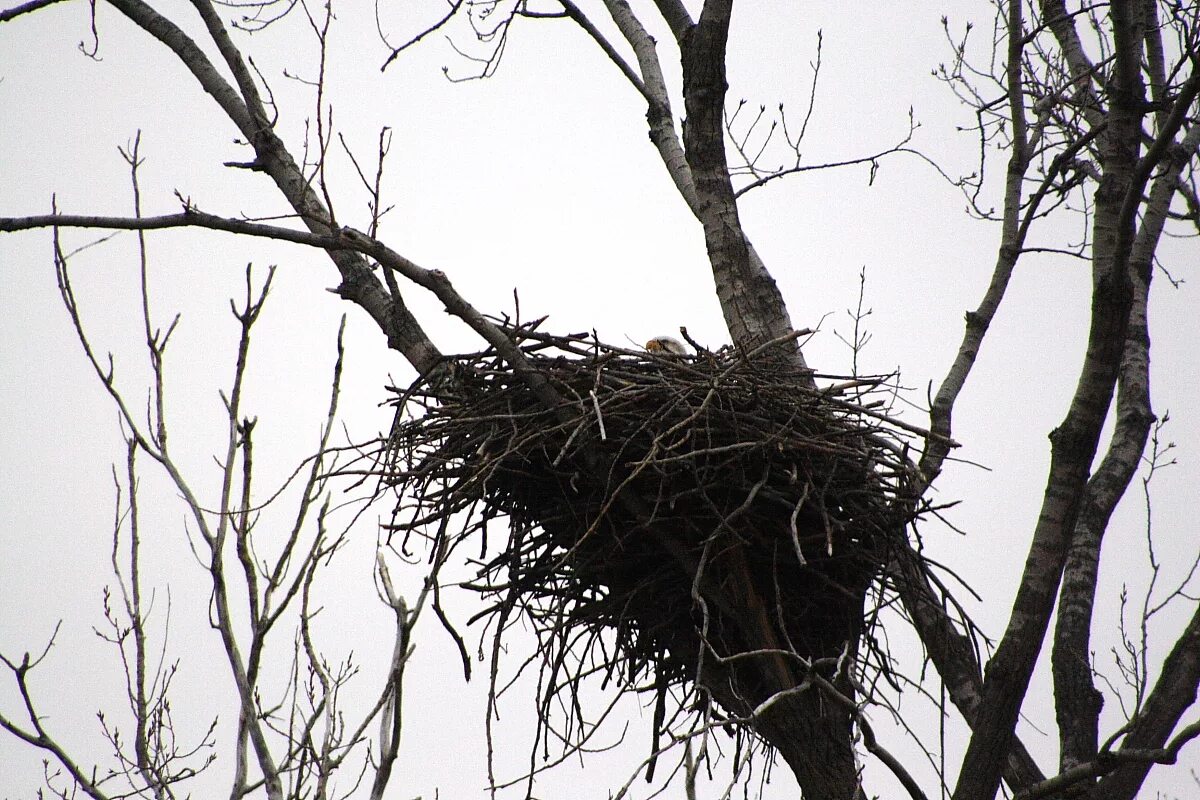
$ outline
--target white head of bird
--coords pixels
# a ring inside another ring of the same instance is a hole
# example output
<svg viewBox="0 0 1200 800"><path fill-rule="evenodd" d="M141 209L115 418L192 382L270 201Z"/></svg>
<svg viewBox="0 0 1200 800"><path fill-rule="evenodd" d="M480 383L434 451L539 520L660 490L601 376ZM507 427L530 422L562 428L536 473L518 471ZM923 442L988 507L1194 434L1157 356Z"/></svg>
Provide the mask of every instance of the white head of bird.
<svg viewBox="0 0 1200 800"><path fill-rule="evenodd" d="M675 355L684 356L689 354L689 350L682 342L675 338L670 336L657 336L647 341L645 345L645 350L649 353Z"/></svg>

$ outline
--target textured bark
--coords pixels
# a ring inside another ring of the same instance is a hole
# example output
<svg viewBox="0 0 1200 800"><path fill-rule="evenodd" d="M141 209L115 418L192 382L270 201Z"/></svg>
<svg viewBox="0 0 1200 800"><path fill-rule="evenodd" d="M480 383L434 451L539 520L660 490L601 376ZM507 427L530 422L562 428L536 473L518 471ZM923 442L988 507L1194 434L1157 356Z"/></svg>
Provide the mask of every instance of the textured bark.
<svg viewBox="0 0 1200 800"><path fill-rule="evenodd" d="M1026 204L1023 190L1030 164L1020 66L1024 43L1021 37L1009 37L1005 81L1012 128L1012 140L1007 167L1000 244L991 280L976 310L967 312L963 337L953 361L930 406L931 431L938 435L928 440L919 463L920 483L915 492L923 493L939 475L951 448L953 408L974 366L991 325L1004 298L1042 194L1038 193ZM978 653L970 639L959 632L916 563L915 554L909 552L894 561L890 568L907 612L952 701L973 730L978 722L978 710L982 702L983 682ZM1014 791L1045 779L1023 744L1013 736L1002 766L1004 779ZM1022 29L1022 5L1010 4L1008 22L1010 29ZM1050 165L1045 179L1050 182L1071 154L1066 153Z"/></svg>
<svg viewBox="0 0 1200 800"><path fill-rule="evenodd" d="M680 39L693 24L690 14L680 0L655 0L655 5L676 37Z"/></svg>
<svg viewBox="0 0 1200 800"><path fill-rule="evenodd" d="M1090 630L1102 540L1110 517L1137 470L1154 418L1150 394L1150 345L1148 319L1148 299L1153 269L1153 260L1179 176L1200 143L1200 128L1194 128L1175 146L1151 190L1131 257L1133 303L1118 387L1117 420L1109 450L1090 483L1068 559L1060 600L1052 661L1057 717L1060 730L1060 767L1063 771L1095 759L1097 754L1102 696L1093 683L1090 659Z"/></svg>
<svg viewBox="0 0 1200 800"><path fill-rule="evenodd" d="M1200 127L1193 128L1169 150L1169 157L1151 189L1132 254L1134 301L1119 386L1117 421L1110 450L1089 487L1090 512L1081 517L1081 525L1069 560L1060 607L1053 661L1057 712L1059 717L1062 771L1094 760L1097 756L1099 696L1092 683L1090 665L1084 663L1088 650L1091 605L1094 598L1096 568L1104 526L1138 466L1154 418L1150 401L1149 376L1150 366L1147 304L1154 256L1180 174L1200 146ZM1146 708L1136 715L1121 749L1162 748L1181 714L1194 703L1200 672L1181 644L1197 636L1198 616L1180 639ZM1096 789L1094 797L1134 797L1151 764L1131 763L1118 769ZM1069 703L1088 700L1089 694L1097 699L1088 705L1074 706ZM1166 114L1159 116L1160 124L1167 122ZM1185 94L1181 102L1191 103Z"/></svg>
<svg viewBox="0 0 1200 800"><path fill-rule="evenodd" d="M727 0L708 0L698 22L693 23L685 8L676 0L658 0L657 5L681 48L686 116L682 143L676 133L673 112L654 41L625 0L604 0L607 11L636 55L640 77L630 76L628 67L594 31L590 32L648 101L647 119L649 135L681 197L702 225L718 298L732 341L740 346L751 347L786 336L793 329L790 316L777 285L742 229L725 155L724 102L726 88L725 57L731 3ZM807 367L801 351L793 345L794 359L801 371Z"/></svg>
<svg viewBox="0 0 1200 800"><path fill-rule="evenodd" d="M815 679L802 684L802 676L783 661L764 656L718 664L707 661L700 681L728 714L751 720L754 730L776 749L792 771L805 799L851 800L862 797L854 744L853 688L844 675L832 675L829 667L814 668L825 681L825 689ZM732 605L742 612L737 628L746 638L746 651L779 647L770 625L762 625L760 617L739 598ZM822 649L832 651L826 659L832 661L846 641L856 639L857 632L845 630L842 635L832 636ZM713 587L709 598L716 601L722 587ZM726 595L719 600L727 604L731 599ZM811 658L821 654L805 652Z"/></svg>
<svg viewBox="0 0 1200 800"><path fill-rule="evenodd" d="M1064 771L1093 759L1097 753L1099 716L1103 705L1103 695L1093 686L1090 633L1095 591L1099 570L1100 544L1106 522L1093 503L1089 503L1076 528L1066 566L1056 624L1052 660L1056 720L1059 731L1059 771Z"/></svg>
<svg viewBox="0 0 1200 800"><path fill-rule="evenodd" d="M1178 131L1177 115L1191 106L1196 88L1194 79L1187 82L1171 104L1163 94L1164 72L1161 36L1154 3L1142 3L1145 42L1152 98L1159 102L1155 116L1157 137L1137 172L1149 175L1148 166L1159 167L1158 152L1166 153L1142 210L1140 228L1131 251L1130 268L1134 296L1119 383L1116 424L1108 453L1091 480L1067 564L1060 602L1052 662L1058 723L1060 730L1060 767L1064 771L1096 760L1102 697L1093 684L1090 661L1090 626L1103 535L1112 513L1135 474L1154 419L1150 396L1150 346L1147 305L1154 257L1181 173L1200 147L1200 128L1191 128L1179 142L1174 141ZM1138 771L1126 768L1122 771L1127 777ZM1195 686L1185 690L1194 700Z"/></svg>
<svg viewBox="0 0 1200 800"><path fill-rule="evenodd" d="M1113 510L1131 482L1152 421L1146 303L1154 254L1179 173L1196 153L1200 128L1193 127L1179 146L1170 135L1155 142L1140 163L1141 120L1152 111L1162 132L1171 128L1173 112L1185 118L1196 96L1195 78L1170 92L1152 1L1116 2L1110 7L1117 38L1111 84L1101 87L1107 56L1099 69L1089 61L1065 2L1046 0L1040 6L1072 79L1062 93L1081 110L1104 155L1094 223L1092 318L1087 351L1071 409L1052 437L1052 461L1041 512L1007 630L983 679L971 640L956 629L926 578L900 558L894 565L903 601L952 699L973 731L955 798L992 798L1001 776L1016 790L1044 780L1014 734L1016 721L1058 597L1058 615L1052 660L1062 771L1104 777L1090 789L1093 798L1134 798L1151 764L1098 756L1100 696L1090 676L1090 629L1104 533ZM624 0L603 0L638 57L642 83L627 64L623 69L647 99L650 136L680 194L702 225L718 296L732 340L745 348L785 336L793 327L779 290L742 228L725 156L724 104L730 0L708 0L695 24L679 0L654 0L681 47L687 120L681 142L653 42ZM763 658L752 692L729 671L704 683L728 711L746 717L775 694L776 698L753 724L789 763L807 798L850 798L860 790L853 748L852 712L816 687L794 692L799 680L780 659ZM253 169L270 176L314 236L347 236L272 129L254 81L209 0L191 0L226 64L219 70L183 31L141 0L108 0L111 4L173 51L254 148ZM1001 241L991 282L977 310L968 313L960 350L932 405L933 431L950 439L951 414L1007 289L1038 201L1022 193L1031 179L1020 62L1029 40L1013 35L1007 64L1012 134ZM396 292L383 284L364 254L434 292L454 314L485 328L486 323L437 271L422 270L365 236L354 248L328 248L342 280L336 292L367 310L390 343L421 371L436 366L441 356ZM1196 698L1200 675L1200 611L1176 643L1153 689L1127 729L1120 752L1161 749ZM741 599L759 612L738 621L748 649L778 649L758 600ZM1118 388L1113 442L1094 476L1088 476L1116 384ZM922 460L924 490L935 477L949 451L934 439ZM1169 161L1144 202L1142 188L1164 157ZM1019 34L1022 4L1010 2L1010 30ZM1141 70L1148 73L1154 107L1144 105ZM502 350L512 343L492 331L483 337ZM547 405L557 405L552 390L544 386ZM852 699L852 688L842 682L836 688ZM621 501L645 514L636 498Z"/></svg>
<svg viewBox="0 0 1200 800"><path fill-rule="evenodd" d="M1140 142L1144 92L1140 73L1142 30L1140 15L1122 2L1112 5L1115 62L1107 129L1102 140L1104 174L1095 200L1092 305L1087 348L1075 394L1063 423L1051 435L1051 466L1044 499L1007 629L986 671L983 699L953 797L957 800L990 800L998 790L1002 763L1010 747L1020 709L1048 627L1099 438L1112 398L1125 343L1132 300L1129 263L1133 240L1133 217L1124 213L1135 191L1140 198L1140 187L1134 187L1134 174Z"/></svg>
<svg viewBox="0 0 1200 800"><path fill-rule="evenodd" d="M757 726L757 731L777 749L796 777L804 798L827 798L831 800L849 800L860 796L858 773L852 744L853 738L852 718L848 712L814 688L783 700L762 717Z"/></svg>
<svg viewBox="0 0 1200 800"><path fill-rule="evenodd" d="M633 49L641 76L639 87L648 100L647 121L650 140L657 150L670 178L689 209L698 217L700 204L682 145L675 131L673 112L655 41L645 29L625 0L604 0L607 10L623 36ZM692 26L689 19L680 29L681 34Z"/></svg>
<svg viewBox="0 0 1200 800"><path fill-rule="evenodd" d="M1095 129L1103 124L1104 118L1095 90L1094 81L1096 76L1095 67L1086 54L1075 24L1077 17L1068 13L1064 0L1043 0L1041 7L1043 20L1055 37L1072 78L1074 92L1071 99L1083 108L1085 118L1089 126Z"/></svg>
<svg viewBox="0 0 1200 800"><path fill-rule="evenodd" d="M1097 473L1090 481L1074 532L1062 583L1052 656L1056 718L1059 728L1061 772L1095 759L1098 750L1099 720L1104 698L1093 684L1090 648L1090 631L1102 541L1111 515L1136 470L1153 418L1149 411L1148 384L1134 376L1130 378L1128 387L1123 377L1118 406L1118 421L1113 445Z"/></svg>
<svg viewBox="0 0 1200 800"><path fill-rule="evenodd" d="M741 225L725 154L724 105L726 90L725 58L731 2L708 0L699 19L680 41L686 114L683 138L687 161L698 198L697 214L702 224L718 297L731 336L736 345L749 348L786 335L793 329L780 290L760 259L753 258Z"/></svg>

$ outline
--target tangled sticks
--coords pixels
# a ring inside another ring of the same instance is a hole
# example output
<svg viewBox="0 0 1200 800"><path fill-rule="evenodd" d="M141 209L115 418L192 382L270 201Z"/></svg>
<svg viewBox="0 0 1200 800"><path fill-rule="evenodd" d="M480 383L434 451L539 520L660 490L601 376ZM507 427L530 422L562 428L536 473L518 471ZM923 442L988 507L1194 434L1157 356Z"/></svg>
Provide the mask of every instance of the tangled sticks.
<svg viewBox="0 0 1200 800"><path fill-rule="evenodd" d="M878 411L885 379L853 379L820 389L776 359L726 350L689 357L643 353L607 346L582 335L557 337L522 328L511 331L531 364L565 400L560 408L547 408L494 351L458 357L437 382L420 380L396 398L399 411L384 475L399 491L396 530L431 534L445 548L471 541L485 554L473 587L494 601L480 616L496 615L500 631L516 612L523 612L539 634L544 661L554 667L549 685L572 688L582 673L601 673L634 684L649 679L661 696L666 689L694 682L709 692L732 715L746 715L776 693L799 686L817 663L832 677L838 657L856 653L868 626L866 598L907 524L920 510L909 489L915 470L907 455L909 439L926 434ZM499 518L508 523L507 538L487 549L488 523Z"/></svg>

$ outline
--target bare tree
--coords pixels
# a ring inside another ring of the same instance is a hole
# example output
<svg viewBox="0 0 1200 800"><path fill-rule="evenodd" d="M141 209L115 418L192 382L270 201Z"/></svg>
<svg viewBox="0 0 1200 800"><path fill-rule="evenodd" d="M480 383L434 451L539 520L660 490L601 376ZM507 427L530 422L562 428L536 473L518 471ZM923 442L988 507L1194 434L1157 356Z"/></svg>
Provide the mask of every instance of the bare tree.
<svg viewBox="0 0 1200 800"><path fill-rule="evenodd" d="M981 306L969 315L960 353L933 403L934 429L949 430L953 408L1019 259L1034 246L1043 221L1059 208L1078 204L1090 223L1090 237L1076 249L1091 265L1093 282L1091 328L1075 394L1063 423L1051 434L1052 456L1044 501L1008 628L990 662L974 714L973 733L954 797L981 797L995 794L1004 757L1057 601L1059 612L1053 654L1062 772L1053 786L1105 776L1096 796L1134 796L1150 764L1195 736L1186 729L1174 742L1168 739L1190 701L1178 696L1164 718L1143 717L1099 746L1098 707L1090 666L1089 636L1102 536L1140 461L1154 417L1150 401L1147 302L1156 249L1176 198L1187 198L1199 142L1194 105L1199 88L1195 11L1149 3L1115 3L1102 14L1096 9L1068 10L1064 3L1043 3L1030 9L1016 3L1000 7L1004 71L991 74L988 89L976 85L974 68L962 56L943 75L976 109L981 141L1008 153L1001 237L993 280ZM1200 674L1172 658L1165 667L1158 686L1169 696ZM1115 392L1116 427L1098 468L1092 469ZM934 476L944 455L936 446L921 458L926 474ZM1200 629L1196 616L1177 641L1180 654ZM1040 782L1023 788L1031 797L1055 790Z"/></svg>
<svg viewBox="0 0 1200 800"><path fill-rule="evenodd" d="M209 768L226 743L214 716L192 742L188 725L178 724L172 711L172 684L180 661L169 661L167 639L173 628L170 583L163 592L141 563L144 538L140 499L141 459L149 459L166 477L183 501L190 523L187 539L208 584L210 623L219 636L236 693L237 722L229 737L233 768L232 798L262 792L271 798L341 796L370 770L370 797L382 798L399 748L402 714L400 696L413 628L436 582L437 565L414 605L395 591L382 553L378 563L379 595L396 617L395 648L383 684L372 705L354 715L341 694L360 669L351 656L330 662L312 625L320 610L316 587L323 570L345 545L350 525L340 523L330 483L350 451L333 446L344 351L339 331L328 410L312 455L262 502L256 502L254 434L258 419L244 412L244 388L250 367L251 334L267 300L275 269L259 281L247 266L243 299L229 303L239 331L231 387L219 393L226 412L218 497L209 500L185 467L179 445L168 435L179 416L167 401L168 347L180 321L177 315L164 328L155 320L146 238L139 234L140 313L150 379L145 420L128 398L138 395L117 373L112 355L102 356L90 338L68 267L72 257L54 235L55 268L62 300L86 357L117 409L126 445L124 470L114 472L116 500L111 563L116 588L105 592L102 638L116 649L123 668L129 720L99 712L113 760L88 765L85 754L73 753L43 721L45 700L32 687L30 676L54 645L53 638L39 657L3 658L21 698L24 719L0 713L0 727L48 754L47 787L57 797L74 797L79 790L96 799L132 796L171 798L191 793L190 782ZM131 169L135 219L141 215L139 136L123 154ZM283 511L284 499L295 504L275 531L263 519Z"/></svg>
<svg viewBox="0 0 1200 800"><path fill-rule="evenodd" d="M897 477L884 494L901 522L888 524L888 552L851 599L852 618L819 645L795 646L789 626L800 611L746 579L728 613L738 632L722 642L708 630L709 611L731 601L704 573L710 537L699 560L665 539L657 543L693 581L690 598L703 623L665 648L719 665L689 677L723 711L678 734L687 785L697 769L691 743L717 727L749 731L783 756L806 797L852 798L863 793L858 744L888 767L914 799L930 794L875 736L866 711L880 702L861 670L872 648L862 646L868 586L877 586L882 607L895 592L971 735L952 792L958 800L995 797L1003 780L1015 796L1134 797L1154 763L1172 763L1200 730L1200 723L1182 724L1200 685L1200 610L1185 624L1155 678L1142 668L1126 724L1103 735L1090 640L1104 533L1142 462L1155 417L1150 400L1148 302L1160 241L1169 228L1200 228L1194 173L1200 139L1196 100L1200 90L1200 11L1182 4L1137 0L1104 6L998 2L991 36L981 49L946 23L953 58L937 73L975 115L981 161L974 175L954 181L976 216L999 223L993 277L977 309L968 313L962 342L930 404L928 431L883 414L883 421L919 438L919 457L873 428L860 445ZM196 20L174 18L138 0L109 0L114 9L171 51L238 130L253 154L235 166L269 175L303 227L211 215L186 202L176 215L122 218L57 214L0 219L0 231L72 227L148 230L197 227L306 244L327 251L341 278L335 293L365 310L392 347L421 374L433 407L469 407L470 385L454 367L507 375L547 414L543 428L564 434L563 453L588 421L616 410L579 386L559 380L536 358L537 326L488 316L469 303L443 271L421 267L378 238L386 135L381 135L375 180L354 161L373 198L368 223L354 229L337 220L324 170L335 132L321 98L331 11L301 6L321 45L313 157L296 160L275 130L272 99L217 5L191 0L205 41L185 33ZM833 397L861 385L857 373L821 389L777 284L741 226L738 199L768 183L815 168L877 162L910 151L909 136L878 152L834 164L805 163L800 152L809 117L796 129L783 114L763 133L761 119L741 123L726 98L731 1L706 0L696 15L680 1L660 0L637 11L626 2L606 0L593 11L563 0L546 12L521 3L454 3L443 20L391 50L390 65L411 45L465 14L481 51L479 75L494 74L512 25L529 19L569 18L589 36L646 104L647 133L684 205L701 226L716 293L738 359L772 358L772 369L802 397ZM1086 262L1092 274L1090 329L1071 406L1052 436L1046 491L1007 628L989 657L983 655L974 630L904 532L904 523L930 508L929 493L954 448L953 413L1021 258L1048 250ZM273 759L254 713L253 686L263 655L255 645L244 664L230 627L221 633L239 685L242 712L239 765L253 751L261 777L239 776L235 795L262 785L270 796L282 795L281 776L296 754ZM1041 768L1016 734L1018 718L1053 620L1052 657L1060 756L1056 769ZM408 282L427 290L486 343L488 361L447 359L409 309ZM605 502L645 528L655 518L655 497L617 491ZM255 570L247 567L252 637L272 624L266 597L255 594ZM201 533L218 565L226 528L239 520L237 505L222 504L221 528ZM148 433L133 441L172 474L163 436ZM228 469L253 428L231 411ZM768 480L765 474L732 512L720 512L718 527L731 529ZM996 160L1005 162L998 211L986 202ZM307 651L325 700L339 682ZM251 27L278 19L274 5L262 4L242 20ZM680 92L672 92L660 48L677 56ZM584 474L611 472L612 463L588 455L578 466ZM410 632L407 607L390 591L403 642ZM0 13L6 23L51 4L35 1ZM1063 240L1061 219L1082 219L1082 241ZM496 463L519 451L470 442ZM790 162L766 168L762 153L783 146ZM597 343L588 357L612 359L631 355ZM880 414L860 395L853 413L875 420ZM219 579L213 589L218 622L226 617ZM675 41L663 47L648 31L662 25ZM151 759L139 758L139 771L149 788L167 781L145 778ZM464 508L457 497L443 507L443 522ZM438 536L433 563L440 564L450 540ZM239 319L251 319L259 302L249 297ZM162 357L157 338L148 332L152 361ZM579 356L577 339L554 342ZM803 566L809 557L797 541L794 557ZM691 408L689 421L708 408L704 399ZM721 377L733 370L710 353ZM1193 603L1182 587L1170 599ZM19 680L31 662L12 665Z"/></svg>

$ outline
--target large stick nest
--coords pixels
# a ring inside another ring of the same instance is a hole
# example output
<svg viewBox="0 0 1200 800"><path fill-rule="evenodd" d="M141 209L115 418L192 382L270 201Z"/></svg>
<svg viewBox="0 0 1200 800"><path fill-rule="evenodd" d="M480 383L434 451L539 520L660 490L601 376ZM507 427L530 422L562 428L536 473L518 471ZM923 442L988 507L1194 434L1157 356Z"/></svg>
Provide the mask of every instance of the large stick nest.
<svg viewBox="0 0 1200 800"><path fill-rule="evenodd" d="M649 676L657 689L693 681L757 703L795 679L775 658L728 659L749 651L785 651L799 663L855 651L864 631L864 600L917 507L909 493L913 471L907 443L923 433L889 418L879 407L892 396L886 380L800 374L784 359L727 350L684 357L644 353L601 344L583 335L556 337L523 328L509 331L532 367L563 399L558 407L548 407L529 381L492 350L459 357L435 381L419 380L396 398L399 410L385 476L401 490L395 528L435 535L443 546L472 542L483 555L474 587L493 599L500 630L516 610L526 612L549 646L544 655L561 665L561 653L580 646L588 651L587 668L632 681ZM507 535L488 544L489 521L506 521Z"/></svg>

